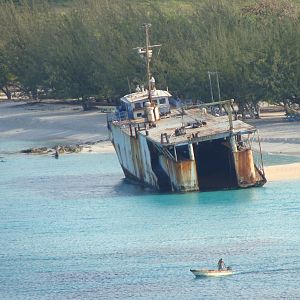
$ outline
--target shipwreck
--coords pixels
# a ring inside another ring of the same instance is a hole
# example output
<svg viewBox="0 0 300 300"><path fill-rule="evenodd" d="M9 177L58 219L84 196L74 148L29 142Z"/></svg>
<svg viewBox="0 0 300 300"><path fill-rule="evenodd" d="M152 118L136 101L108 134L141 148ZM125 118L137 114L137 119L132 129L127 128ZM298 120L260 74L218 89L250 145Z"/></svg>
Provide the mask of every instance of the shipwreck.
<svg viewBox="0 0 300 300"><path fill-rule="evenodd" d="M150 64L153 48L161 45L149 45L149 32L150 24L145 24L146 46L137 48L139 54L144 56L147 68L147 87L138 87L136 91L121 98L121 106L117 113L107 114L107 124L110 134L110 138L116 152L125 177L160 191L169 192L183 192L255 187L264 185L266 181L260 147L258 153L254 154L252 147L252 141L258 133L256 128L236 118L233 108L233 100L227 100L210 103L202 103L194 105L184 105L175 108L171 103L171 95L168 90L156 89L155 82L150 70Z"/></svg>

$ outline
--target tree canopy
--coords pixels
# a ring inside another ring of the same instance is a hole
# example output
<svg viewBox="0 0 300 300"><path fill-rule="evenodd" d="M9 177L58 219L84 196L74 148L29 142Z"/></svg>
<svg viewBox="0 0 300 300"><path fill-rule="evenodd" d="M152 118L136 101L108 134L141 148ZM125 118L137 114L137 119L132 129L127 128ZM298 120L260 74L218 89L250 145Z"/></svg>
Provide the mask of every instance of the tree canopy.
<svg viewBox="0 0 300 300"><path fill-rule="evenodd" d="M144 33L141 25L147 22L152 23L151 34L151 43L162 43L161 52L153 58L153 73L159 86L168 88L175 95L187 98L210 99L208 71L218 72L222 98L234 98L240 103L256 103L262 99L277 102L290 98L299 100L300 90L300 24L298 8L292 1L284 0L232 1L231 0L175 1L90 0L84 1L68 1L66 6L52 4L63 1L29 0L25 1L0 1L0 88L8 95L11 88L17 87L35 99L42 91L47 97L64 98L86 98L92 96L103 99L120 97L136 84L145 82L145 67L132 48L144 45Z"/></svg>

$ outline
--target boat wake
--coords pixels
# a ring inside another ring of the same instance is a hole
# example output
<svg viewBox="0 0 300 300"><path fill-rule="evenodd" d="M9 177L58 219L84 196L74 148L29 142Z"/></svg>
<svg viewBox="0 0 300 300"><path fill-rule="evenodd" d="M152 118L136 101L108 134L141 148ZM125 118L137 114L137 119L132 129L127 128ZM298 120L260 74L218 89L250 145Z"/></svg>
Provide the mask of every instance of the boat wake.
<svg viewBox="0 0 300 300"><path fill-rule="evenodd" d="M263 274L274 273L279 272L277 273L286 272L295 271L295 272L300 270L300 267L296 267L294 268L279 268L273 269L259 270L241 271L237 271L233 274L238 275L256 274Z"/></svg>

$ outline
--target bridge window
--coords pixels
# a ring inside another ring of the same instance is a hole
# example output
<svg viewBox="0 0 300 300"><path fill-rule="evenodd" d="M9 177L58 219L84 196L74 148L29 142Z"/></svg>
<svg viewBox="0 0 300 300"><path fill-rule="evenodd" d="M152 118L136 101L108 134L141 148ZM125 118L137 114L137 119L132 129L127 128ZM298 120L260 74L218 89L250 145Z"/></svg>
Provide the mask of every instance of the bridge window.
<svg viewBox="0 0 300 300"><path fill-rule="evenodd" d="M135 108L138 109L142 108L142 103L138 103L140 102L136 103L135 104Z"/></svg>
<svg viewBox="0 0 300 300"><path fill-rule="evenodd" d="M166 104L166 98L160 98L159 103L162 104Z"/></svg>

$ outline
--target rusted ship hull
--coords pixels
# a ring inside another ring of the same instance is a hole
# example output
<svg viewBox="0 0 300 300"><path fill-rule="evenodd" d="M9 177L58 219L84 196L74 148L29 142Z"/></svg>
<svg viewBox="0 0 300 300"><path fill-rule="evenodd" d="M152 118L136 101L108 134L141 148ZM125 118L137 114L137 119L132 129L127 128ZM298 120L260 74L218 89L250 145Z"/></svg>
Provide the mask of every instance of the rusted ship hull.
<svg viewBox="0 0 300 300"><path fill-rule="evenodd" d="M153 49L162 45L151 45L149 41L149 30L152 24L144 24L146 42L145 46L136 48L140 56L145 59L147 72L147 88L143 85L137 86L135 92L123 96L120 100L120 106L117 113L112 115L107 119L112 141L125 176L160 191L173 192L186 192L216 189L243 188L263 185L266 181L264 175L263 166L257 167L254 162L250 138L257 130L252 126L232 117L234 99L208 103L184 108L176 105L171 109L171 95L168 90L157 89L154 77L150 70L150 64L153 53Z"/></svg>
<svg viewBox="0 0 300 300"><path fill-rule="evenodd" d="M128 130L116 123L111 122L110 127L112 141L125 176L160 191L169 192L183 192L200 191L216 189L246 188L254 186L262 186L266 181L263 172L258 169L254 163L252 149L247 149L233 152L230 141L232 138L228 132L214 138L200 141L196 139L186 144L180 144L171 147L167 145L165 146L149 137L147 130Z"/></svg>

